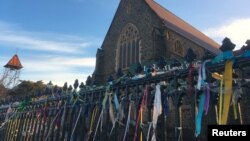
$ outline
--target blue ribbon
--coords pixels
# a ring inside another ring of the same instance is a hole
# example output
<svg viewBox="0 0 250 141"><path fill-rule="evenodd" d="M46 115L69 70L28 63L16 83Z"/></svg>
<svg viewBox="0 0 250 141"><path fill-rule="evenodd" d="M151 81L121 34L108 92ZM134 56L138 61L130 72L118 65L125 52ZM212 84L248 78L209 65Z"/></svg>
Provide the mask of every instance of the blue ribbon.
<svg viewBox="0 0 250 141"><path fill-rule="evenodd" d="M85 117L88 117L89 115L89 109L90 107L87 103L86 108L84 113Z"/></svg>
<svg viewBox="0 0 250 141"><path fill-rule="evenodd" d="M206 63L210 61L211 60L205 60L207 61L203 62L202 67L202 77L205 82L206 79L206 70L205 66L206 68Z"/></svg>
<svg viewBox="0 0 250 141"><path fill-rule="evenodd" d="M246 50L242 56L243 57L250 57L250 50L247 51Z"/></svg>
<svg viewBox="0 0 250 141"><path fill-rule="evenodd" d="M197 138L200 134L201 130L201 122L204 108L205 100L205 95L203 92L200 96L200 100L199 105L198 113L196 117L196 130L195 135Z"/></svg>
<svg viewBox="0 0 250 141"><path fill-rule="evenodd" d="M200 65L198 74L199 74L198 78L197 89L200 90L201 90L201 87L205 87L203 86L207 83L205 83L206 79L206 63L210 62L210 60L207 60L205 61Z"/></svg>
<svg viewBox="0 0 250 141"><path fill-rule="evenodd" d="M212 61L213 65L215 63L218 63L224 60L232 59L234 56L232 51L227 51L225 52L224 52L215 57Z"/></svg>
<svg viewBox="0 0 250 141"><path fill-rule="evenodd" d="M114 95L114 102L116 110L117 112L119 109L119 105L120 107L119 102L117 97L118 89Z"/></svg>
<svg viewBox="0 0 250 141"><path fill-rule="evenodd" d="M163 106L163 111L165 118L167 116L169 112L169 108L167 96L167 93L165 93L161 96L163 96L162 100Z"/></svg>
<svg viewBox="0 0 250 141"><path fill-rule="evenodd" d="M203 83L202 76L202 65L200 65L198 72L198 76L197 89L200 90Z"/></svg>

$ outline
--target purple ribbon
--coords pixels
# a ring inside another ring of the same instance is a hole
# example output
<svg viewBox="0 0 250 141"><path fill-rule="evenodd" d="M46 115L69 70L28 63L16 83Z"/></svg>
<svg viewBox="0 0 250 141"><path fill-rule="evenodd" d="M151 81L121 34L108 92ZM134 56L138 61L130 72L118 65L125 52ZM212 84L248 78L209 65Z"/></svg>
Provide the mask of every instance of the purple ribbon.
<svg viewBox="0 0 250 141"><path fill-rule="evenodd" d="M208 83L205 88L205 102L204 107L205 105L204 109L206 116L208 113L209 108L210 96L210 87Z"/></svg>

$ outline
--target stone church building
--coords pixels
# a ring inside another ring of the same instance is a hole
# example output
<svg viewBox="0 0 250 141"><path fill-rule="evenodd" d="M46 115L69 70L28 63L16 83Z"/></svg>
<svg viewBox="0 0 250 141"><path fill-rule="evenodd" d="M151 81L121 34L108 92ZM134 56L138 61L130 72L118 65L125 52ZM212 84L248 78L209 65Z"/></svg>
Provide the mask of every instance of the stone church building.
<svg viewBox="0 0 250 141"><path fill-rule="evenodd" d="M205 50L213 54L219 53L219 45L214 41L189 24L184 21L157 3L153 0L121 0L112 22L101 47L97 52L96 57L96 66L93 75L93 79L98 83L106 82L109 76L115 74L120 67L124 71L128 70L129 66L138 62L142 63L145 61L150 61L155 60L161 57L168 58L182 59L190 47L197 55L198 60L204 55Z"/></svg>

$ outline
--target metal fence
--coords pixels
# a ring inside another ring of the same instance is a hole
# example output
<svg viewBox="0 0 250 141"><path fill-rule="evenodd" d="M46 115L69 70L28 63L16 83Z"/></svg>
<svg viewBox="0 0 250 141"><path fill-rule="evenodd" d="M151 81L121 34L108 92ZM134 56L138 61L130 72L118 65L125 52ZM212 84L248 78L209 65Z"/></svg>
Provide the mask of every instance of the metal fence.
<svg viewBox="0 0 250 141"><path fill-rule="evenodd" d="M198 101L200 93L195 87L197 83L198 75L197 68L190 67L186 69L177 69L156 74L135 79L127 78L123 81L113 81L109 84L104 86L89 86L79 90L65 93L57 97L49 96L45 96L45 98L34 98L33 101L26 100L20 101L15 104L0 107L0 140L5 141L87 141L91 140L96 141L104 141L150 140L155 137L156 140L166 141L169 140L183 141L192 140L204 140L206 132L203 128L200 137L195 137L195 121L197 113ZM249 74L250 56L239 56L232 58L235 62L234 68L239 76L235 81L245 82L248 85L244 78ZM210 112L207 116L213 122L207 122L217 124L216 115L214 108L218 104L219 82L210 80L209 81L211 87ZM225 60L220 61L222 62L207 65L207 72L224 72ZM155 108L160 101L161 111L159 112L155 121ZM157 102L155 102L157 91L160 92L161 99ZM157 85L161 88L157 90Z"/></svg>

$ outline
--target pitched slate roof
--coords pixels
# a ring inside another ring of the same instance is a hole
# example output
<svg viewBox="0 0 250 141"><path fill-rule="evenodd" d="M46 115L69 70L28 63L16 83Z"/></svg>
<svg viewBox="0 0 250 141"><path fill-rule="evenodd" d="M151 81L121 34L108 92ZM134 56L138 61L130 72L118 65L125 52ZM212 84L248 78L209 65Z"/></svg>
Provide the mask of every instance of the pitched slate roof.
<svg viewBox="0 0 250 141"><path fill-rule="evenodd" d="M161 6L153 0L145 0L146 2L150 7L163 21L165 25L165 26L174 31L187 38L211 52L217 54L220 52L219 49L220 45L204 34L202 33L198 30L175 15Z"/></svg>
<svg viewBox="0 0 250 141"><path fill-rule="evenodd" d="M15 54L4 67L12 69L20 70L19 69L23 68L23 67L20 61L18 56Z"/></svg>

